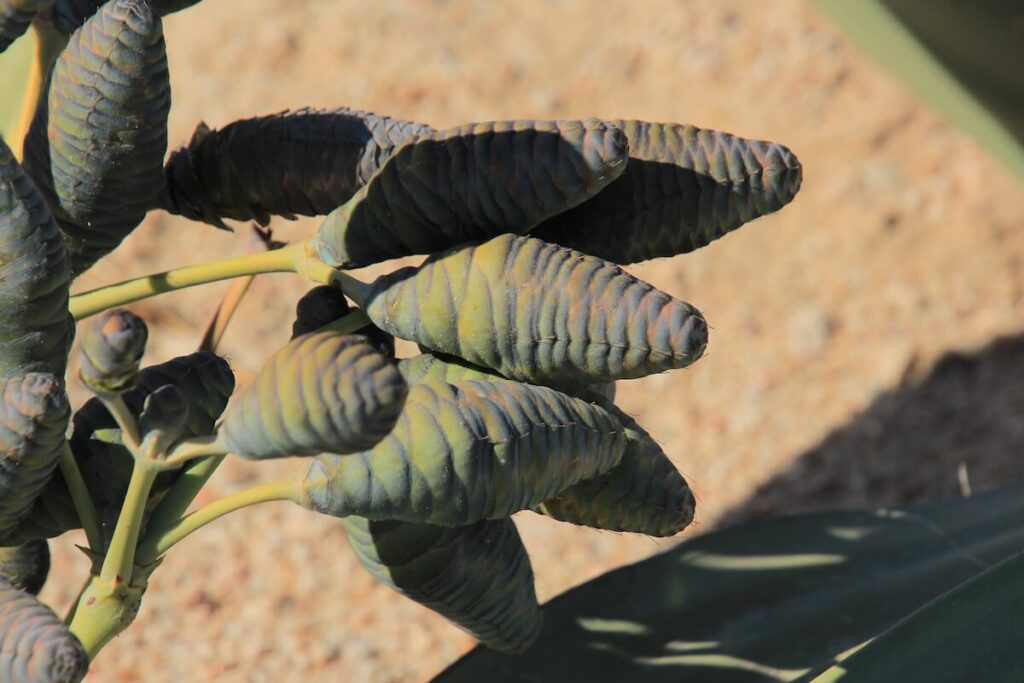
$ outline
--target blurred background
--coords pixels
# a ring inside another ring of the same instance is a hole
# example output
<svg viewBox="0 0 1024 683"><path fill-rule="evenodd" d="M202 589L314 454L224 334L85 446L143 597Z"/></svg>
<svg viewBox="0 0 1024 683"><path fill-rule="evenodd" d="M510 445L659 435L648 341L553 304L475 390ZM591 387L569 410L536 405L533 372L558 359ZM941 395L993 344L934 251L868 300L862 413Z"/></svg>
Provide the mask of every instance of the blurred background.
<svg viewBox="0 0 1024 683"><path fill-rule="evenodd" d="M713 327L706 357L689 370L619 384L619 403L661 441L698 495L697 520L681 539L754 518L822 508L884 505L962 496L1024 477L1024 199L1021 180L964 132L948 123L845 37L812 0L692 0L472 2L468 0L249 0L244 3L208 0L165 21L174 101L170 123L171 148L186 143L199 120L218 128L236 119L293 108L349 106L444 127L478 119L604 117L688 123L787 144L804 163L803 189L792 204L690 255L632 266L630 272L699 307ZM431 612L381 587L353 560L338 522L276 502L228 517L182 543L154 576L139 618L95 663L89 681L423 681L473 646L472 640ZM617 566L638 560L675 543L574 527L524 512L516 517L531 556L542 601ZM229 234L157 212L121 248L76 283L76 291L176 266L244 252L249 239L246 225ZM221 347L242 385L289 335L294 303L308 286L290 274L258 277ZM147 365L192 351L226 284L217 284L134 305L152 329ZM84 538L71 533L53 542L55 570L42 597L61 612L70 604L88 564L74 546ZM200 503L281 474L293 463L252 464L233 461L219 471ZM299 240L315 229L316 220L274 222L276 239ZM1004 29L1024 41L1024 13Z"/></svg>

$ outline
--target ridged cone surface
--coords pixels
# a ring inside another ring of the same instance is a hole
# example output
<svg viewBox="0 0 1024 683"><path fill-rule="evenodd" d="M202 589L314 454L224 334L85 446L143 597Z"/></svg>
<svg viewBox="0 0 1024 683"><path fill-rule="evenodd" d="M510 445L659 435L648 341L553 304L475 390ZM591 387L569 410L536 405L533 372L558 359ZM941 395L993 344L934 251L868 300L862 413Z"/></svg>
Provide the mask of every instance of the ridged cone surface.
<svg viewBox="0 0 1024 683"><path fill-rule="evenodd" d="M627 441L621 462L606 473L580 482L560 492L537 508L539 512L561 521L601 529L663 537L677 534L693 522L695 499L685 479L654 439L633 420L616 408L614 412L626 429Z"/></svg>
<svg viewBox="0 0 1024 683"><path fill-rule="evenodd" d="M36 13L48 8L53 4L54 0L0 0L0 54L4 51L16 40L25 33Z"/></svg>
<svg viewBox="0 0 1024 683"><path fill-rule="evenodd" d="M485 520L468 526L448 527L393 521L371 521L357 517L342 519L349 543L360 563L381 582L409 598L439 613L489 647L508 652L521 652L539 636L541 618L534 587L533 570L518 531L511 519Z"/></svg>
<svg viewBox="0 0 1024 683"><path fill-rule="evenodd" d="M39 593L45 583L50 569L51 559L49 548L47 541L42 539L36 539L20 545L9 547L0 547L0 578L15 588L34 595Z"/></svg>
<svg viewBox="0 0 1024 683"><path fill-rule="evenodd" d="M314 460L301 483L301 505L322 513L340 517L356 515L379 520L391 519L454 526L509 516L516 511L531 508L577 482L607 471L620 461L625 443L623 428L611 414L598 407L547 388L520 384L467 381L455 385L437 382L413 385L395 430L371 450L348 456L321 455Z"/></svg>
<svg viewBox="0 0 1024 683"><path fill-rule="evenodd" d="M232 453L256 459L331 453L353 453L370 449L392 430L402 409L408 388L394 364L361 336L327 332L315 332L295 338L273 356L252 381L233 399L226 412L220 430L222 441Z"/></svg>
<svg viewBox="0 0 1024 683"><path fill-rule="evenodd" d="M544 385L565 381L600 382L639 377L689 365L702 355L707 341L707 325L699 312L687 303L675 299L603 260L529 237L503 235L482 244L458 248L431 257L420 266L401 269L374 281L365 311L377 326L393 335L494 370L507 377Z"/></svg>
<svg viewBox="0 0 1024 683"><path fill-rule="evenodd" d="M308 108L233 122L217 131L200 124L187 147L174 151L166 165L167 184L159 204L165 211L226 228L222 219L254 220L265 226L273 216L288 217L326 215L349 200L367 182L402 143L433 130L424 125L351 109L317 110Z"/></svg>
<svg viewBox="0 0 1024 683"><path fill-rule="evenodd" d="M89 666L88 658L81 644L49 607L40 602L32 595L15 588L5 580L0 579L0 679L6 683L76 683L84 678Z"/></svg>
<svg viewBox="0 0 1024 683"><path fill-rule="evenodd" d="M691 252L755 219L781 209L797 195L802 179L802 167L793 153L784 146L765 141L748 140L730 134L679 124L616 120L607 123L624 131L629 140L629 162L624 173L603 191L577 207L548 220L530 233L534 236L622 264Z"/></svg>
<svg viewBox="0 0 1024 683"><path fill-rule="evenodd" d="M26 372L41 371L63 377L74 327L68 308L70 278L68 257L62 237L43 198L32 181L24 172L5 143L0 138L0 350L0 380Z"/></svg>
<svg viewBox="0 0 1024 683"><path fill-rule="evenodd" d="M320 259L335 267L358 267L401 256L430 253L467 242L483 240L505 232L525 233L543 220L574 207L600 191L621 174L626 167L627 145L624 133L595 120L581 121L514 121L471 124L418 137L402 147L350 201L326 217L313 244Z"/></svg>
<svg viewBox="0 0 1024 683"><path fill-rule="evenodd" d="M62 381L47 373L30 373L8 380L0 385L0 536L15 528L30 511L36 499L47 486L57 465L70 414L70 409Z"/></svg>
<svg viewBox="0 0 1024 683"><path fill-rule="evenodd" d="M25 166L46 198L66 239L73 276L82 273L100 258L114 249L141 221L147 211L153 208L164 183L163 159L167 146L167 123L170 106L170 88L161 19L146 0L110 0L76 32L56 62L48 84L48 96L37 111L25 143Z"/></svg>

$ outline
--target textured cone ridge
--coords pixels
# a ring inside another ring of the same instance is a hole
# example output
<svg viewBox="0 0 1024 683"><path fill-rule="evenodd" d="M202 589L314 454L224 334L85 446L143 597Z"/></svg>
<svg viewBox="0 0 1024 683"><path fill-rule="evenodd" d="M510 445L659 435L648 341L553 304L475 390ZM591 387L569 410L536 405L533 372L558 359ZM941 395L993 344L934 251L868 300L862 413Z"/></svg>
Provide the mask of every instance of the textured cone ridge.
<svg viewBox="0 0 1024 683"><path fill-rule="evenodd" d="M320 332L301 336L293 340L273 357L254 379L229 405L220 428L221 440L232 453L251 458L267 458L335 453L353 453L371 448L391 431L402 409L408 389L396 367L363 337L332 332Z"/></svg>
<svg viewBox="0 0 1024 683"><path fill-rule="evenodd" d="M189 411L181 437L186 438L211 434L234 389L234 378L226 361L209 352L199 352L143 369L139 374L136 385L122 395L131 413L138 417L148 396L164 385L174 385L188 401ZM90 493L96 501L106 532L111 530L127 488L134 462L132 456L121 444L120 429L100 400L94 398L86 402L75 414L71 447ZM0 540L7 545L35 538L50 538L81 526L63 478L58 471L21 524ZM151 493L150 508L157 502L162 494L180 475L180 469L159 474Z"/></svg>
<svg viewBox="0 0 1024 683"><path fill-rule="evenodd" d="M597 193L623 172L628 154L625 134L596 120L582 121L518 121L471 124L421 136L401 147L359 193L325 219L313 243L319 258L336 267L358 267L401 256L430 253L469 241L479 241L506 232L525 233L540 222L577 205Z"/></svg>
<svg viewBox="0 0 1024 683"><path fill-rule="evenodd" d="M4 51L26 31L36 13L48 8L53 4L54 0L0 0L0 52Z"/></svg>
<svg viewBox="0 0 1024 683"><path fill-rule="evenodd" d="M300 504L322 513L340 517L355 515L381 520L390 519L455 526L508 516L519 510L531 508L572 484L607 471L620 460L626 440L620 423L606 410L547 388L519 384L467 381L454 385L437 382L413 386L394 431L370 451L350 456L323 455L315 459L301 484Z"/></svg>
<svg viewBox="0 0 1024 683"><path fill-rule="evenodd" d="M621 461L608 472L565 489L539 507L536 511L561 521L607 530L639 533L651 536L671 536L683 530L694 518L695 499L688 485L672 462L648 433L622 412L615 408L615 414L626 428L627 442Z"/></svg>
<svg viewBox="0 0 1024 683"><path fill-rule="evenodd" d="M39 593L46 581L50 567L51 560L48 544L45 540L37 539L18 546L0 548L0 580L6 581L14 588L35 595Z"/></svg>
<svg viewBox="0 0 1024 683"><path fill-rule="evenodd" d="M518 532L511 519L481 521L470 526L448 527L390 521L378 522L356 517L343 519L349 543L361 564L382 583L447 618L489 647L508 652L519 652L527 648L540 633L541 619L534 588L532 567Z"/></svg>
<svg viewBox="0 0 1024 683"><path fill-rule="evenodd" d="M748 140L729 134L685 125L634 121L611 121L607 123L624 131L629 140L630 159L625 172L598 195L571 210L550 219L532 231L533 236L623 264L693 251L757 218L779 210L794 198L801 185L802 169L797 157L784 146L764 141Z"/></svg>
<svg viewBox="0 0 1024 683"><path fill-rule="evenodd" d="M164 182L162 169L167 143L167 121L170 105L170 90L161 20L145 0L111 0L73 35L54 66L45 103L36 113L25 146L26 168L42 190L66 238L73 275L80 274L121 242L140 223L146 212L154 206Z"/></svg>
<svg viewBox="0 0 1024 683"><path fill-rule="evenodd" d="M64 442L70 410L62 382L52 375L43 373L31 373L8 380L0 386L0 536L15 527L29 513L35 500L48 484L55 468Z"/></svg>
<svg viewBox="0 0 1024 683"><path fill-rule="evenodd" d="M26 372L41 371L63 376L73 332L73 322L68 311L69 270L67 254L63 240L46 204L32 181L23 171L6 144L0 138L0 315L0 380Z"/></svg>
<svg viewBox="0 0 1024 683"><path fill-rule="evenodd" d="M82 26L85 21L95 13L107 0L56 0L53 11L53 19L55 27L65 35L69 35ZM161 15L166 15L193 6L201 0L149 0L149 4Z"/></svg>
<svg viewBox="0 0 1024 683"><path fill-rule="evenodd" d="M473 365L457 357L427 352L414 357L403 359L398 363L398 369L409 384L439 381L454 384L467 380L497 381L514 382L493 371ZM603 404L610 404L614 399L614 382L597 383L562 382L552 388L574 397Z"/></svg>
<svg viewBox="0 0 1024 683"><path fill-rule="evenodd" d="M454 249L431 257L419 267L400 269L373 282L365 311L377 326L393 335L494 370L507 377L542 384L564 382L598 382L634 378L689 365L702 354L707 341L707 325L698 311L688 304L675 299L606 261L533 238L503 235L482 244Z"/></svg>
<svg viewBox="0 0 1024 683"><path fill-rule="evenodd" d="M78 353L81 361L80 377L85 385L95 391L117 391L127 388L135 381L148 339L148 329L143 320L134 314L124 309L107 310L84 328Z"/></svg>
<svg viewBox="0 0 1024 683"><path fill-rule="evenodd" d="M391 156L398 146L416 136L433 131L429 126L345 108L324 111L309 108L234 122L220 130L212 130L200 123L188 146L173 153L166 166L166 186L159 206L168 212L226 228L222 219L254 220L265 226L274 215L292 219L300 216L326 215L349 200Z"/></svg>
<svg viewBox="0 0 1024 683"><path fill-rule="evenodd" d="M0 578L0 679L6 683L76 683L83 679L88 669L88 658L82 645L50 609L28 593L19 590Z"/></svg>

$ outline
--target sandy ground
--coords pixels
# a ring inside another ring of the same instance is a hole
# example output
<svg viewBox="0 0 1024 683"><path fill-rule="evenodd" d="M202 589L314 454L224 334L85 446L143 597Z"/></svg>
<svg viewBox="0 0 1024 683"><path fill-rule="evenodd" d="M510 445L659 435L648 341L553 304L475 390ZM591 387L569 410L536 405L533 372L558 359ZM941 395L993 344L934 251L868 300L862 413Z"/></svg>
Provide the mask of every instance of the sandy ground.
<svg viewBox="0 0 1024 683"><path fill-rule="evenodd" d="M1024 475L1024 337L1024 199L1021 184L851 47L807 2L520 0L516 2L307 0L209 0L166 21L174 98L171 145L183 144L200 118L217 127L241 117L297 107L346 105L445 126L473 120L599 116L685 122L785 143L799 155L806 171L802 193L791 206L691 255L634 266L631 272L700 307L713 327L707 356L689 370L619 384L620 403L658 438L688 477L699 499L697 521L683 539L729 521L819 507L887 503L961 495ZM338 523L281 503L230 516L180 545L154 577L138 621L99 656L88 681L110 681L423 681L473 646L470 638L431 613L377 585L352 559ZM542 600L614 567L669 547L672 543L578 528L525 514L517 517L532 558ZM124 246L79 282L78 289L245 250L246 239L156 212ZM223 346L242 384L288 335L292 305L306 287L292 275L260 277ZM146 362L159 362L193 349L224 285L215 285L137 305L154 330ZM69 604L85 570L73 533L53 542L56 570L42 596L60 609ZM281 474L290 464L254 465L231 462L213 480L204 501ZM300 239L315 227L315 221L276 223L279 238Z"/></svg>

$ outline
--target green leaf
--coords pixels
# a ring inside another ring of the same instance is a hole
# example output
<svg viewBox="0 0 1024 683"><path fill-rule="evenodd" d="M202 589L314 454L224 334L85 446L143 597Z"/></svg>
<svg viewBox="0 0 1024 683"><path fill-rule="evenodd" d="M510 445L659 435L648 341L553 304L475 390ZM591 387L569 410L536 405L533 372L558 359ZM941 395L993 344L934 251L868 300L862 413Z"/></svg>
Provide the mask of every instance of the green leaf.
<svg viewBox="0 0 1024 683"><path fill-rule="evenodd" d="M960 585L917 611L815 679L819 683L892 680L930 682L943 680L956 681L980 680L988 682L1024 680L1024 660L1019 652L1024 630L1020 617L1024 610L1024 556L1018 554Z"/></svg>
<svg viewBox="0 0 1024 683"><path fill-rule="evenodd" d="M915 609L1012 554L1024 543L1024 484L1018 484L965 500L900 509L824 513L780 518L712 533L682 544L668 552L609 573L550 602L544 608L545 626L537 645L520 658L502 658L478 649L437 677L438 683L562 680L748 682L796 680L814 668L878 634Z"/></svg>
<svg viewBox="0 0 1024 683"><path fill-rule="evenodd" d="M930 0L816 0L820 9L831 19L861 48L886 67L923 101L970 134L993 155L1024 179L1024 82L1021 78L1021 35L1014 29L1024 17L1019 0L988 0L984 2L936 2Z"/></svg>

